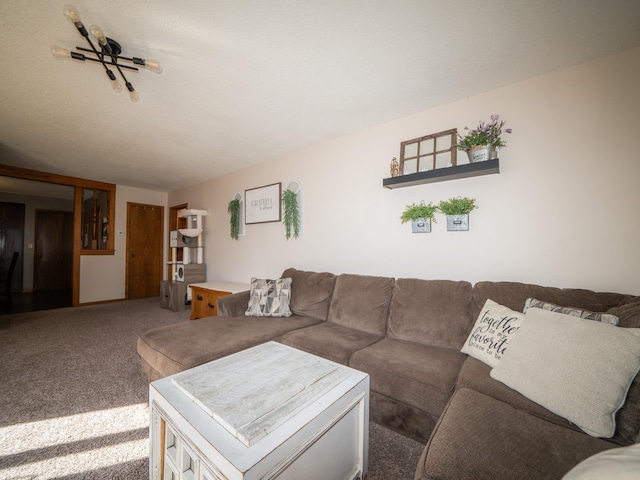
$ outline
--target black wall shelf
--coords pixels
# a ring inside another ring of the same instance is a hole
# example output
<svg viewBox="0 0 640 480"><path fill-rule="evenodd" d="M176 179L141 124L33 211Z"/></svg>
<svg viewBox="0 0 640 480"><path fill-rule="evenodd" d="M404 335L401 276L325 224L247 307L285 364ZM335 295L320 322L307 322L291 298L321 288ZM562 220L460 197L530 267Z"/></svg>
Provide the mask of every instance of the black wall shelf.
<svg viewBox="0 0 640 480"><path fill-rule="evenodd" d="M383 187L391 189L457 179L492 174L499 174L499 158L490 160L478 162L443 168L383 179Z"/></svg>

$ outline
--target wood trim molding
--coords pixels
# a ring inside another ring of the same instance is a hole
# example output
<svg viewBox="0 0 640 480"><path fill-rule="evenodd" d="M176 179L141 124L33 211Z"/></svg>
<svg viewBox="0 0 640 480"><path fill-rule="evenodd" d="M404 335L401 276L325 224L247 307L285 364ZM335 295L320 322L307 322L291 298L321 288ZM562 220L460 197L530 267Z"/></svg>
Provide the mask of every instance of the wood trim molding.
<svg viewBox="0 0 640 480"><path fill-rule="evenodd" d="M75 177L43 172L16 167L3 165L0 164L0 175L4 176L52 183L64 185L77 186L89 188L93 188L103 190L109 190L116 187L113 184Z"/></svg>
<svg viewBox="0 0 640 480"><path fill-rule="evenodd" d="M72 306L79 306L80 268L80 256L94 254L114 255L115 211L115 202L116 184L96 181L75 177L26 169L19 167L0 165L0 175L16 178L71 186L75 187L74 194L74 230L72 286ZM109 242L107 250L102 251L82 250L81 238L82 212L82 188L89 188L109 191L112 198L109 209L110 227Z"/></svg>

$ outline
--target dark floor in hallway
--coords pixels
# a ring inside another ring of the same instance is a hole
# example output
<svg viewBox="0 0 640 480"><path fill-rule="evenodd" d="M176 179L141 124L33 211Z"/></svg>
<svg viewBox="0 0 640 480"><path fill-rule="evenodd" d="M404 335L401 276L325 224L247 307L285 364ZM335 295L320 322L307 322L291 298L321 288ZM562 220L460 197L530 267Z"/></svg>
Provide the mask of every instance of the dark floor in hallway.
<svg viewBox="0 0 640 480"><path fill-rule="evenodd" d="M71 290L55 290L51 291L43 291L24 293L13 293L11 305L4 304L0 305L0 315L25 312L54 309L68 307L72 306L72 294Z"/></svg>

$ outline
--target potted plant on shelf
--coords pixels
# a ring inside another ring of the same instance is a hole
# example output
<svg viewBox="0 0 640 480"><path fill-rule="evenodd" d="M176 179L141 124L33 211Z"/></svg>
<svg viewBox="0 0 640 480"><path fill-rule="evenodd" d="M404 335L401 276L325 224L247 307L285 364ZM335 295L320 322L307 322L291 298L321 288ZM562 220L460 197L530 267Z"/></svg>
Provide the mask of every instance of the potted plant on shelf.
<svg viewBox="0 0 640 480"><path fill-rule="evenodd" d="M283 217L283 221L285 228L285 235L287 240L293 235L294 238L298 238L300 234L300 211L297 193L289 189L285 189L282 194Z"/></svg>
<svg viewBox="0 0 640 480"><path fill-rule="evenodd" d="M436 224L435 214L438 210L438 206L432 204L431 201L427 206L423 201L418 205L414 204L406 206L400 218L402 224L411 221L412 223L412 233L427 233L431 232L431 225L432 221Z"/></svg>
<svg viewBox="0 0 640 480"><path fill-rule="evenodd" d="M469 213L475 209L478 208L475 203L475 199L464 197L465 198L455 197L439 203L438 207L441 212L447 216L447 231L467 231L469 228Z"/></svg>
<svg viewBox="0 0 640 480"><path fill-rule="evenodd" d="M491 123L486 123L482 120L478 127L464 136L458 134L459 143L457 145L458 149L467 152L470 163L497 158L497 150L506 146L506 141L500 137L504 133L512 133L512 129L508 128L504 129L505 121L499 119L499 115L491 115ZM470 130L466 126L464 130Z"/></svg>
<svg viewBox="0 0 640 480"><path fill-rule="evenodd" d="M233 240L238 240L240 231L240 210L241 204L240 199L236 198L229 202L228 207L228 212L230 215L230 235Z"/></svg>

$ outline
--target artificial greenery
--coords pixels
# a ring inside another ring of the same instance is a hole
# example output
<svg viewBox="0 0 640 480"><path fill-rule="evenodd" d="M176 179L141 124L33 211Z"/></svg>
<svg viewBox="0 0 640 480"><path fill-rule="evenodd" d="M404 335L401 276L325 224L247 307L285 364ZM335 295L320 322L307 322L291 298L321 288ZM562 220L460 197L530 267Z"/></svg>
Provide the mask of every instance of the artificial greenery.
<svg viewBox="0 0 640 480"><path fill-rule="evenodd" d="M499 115L491 115L491 122L486 124L483 120L475 130L470 130L468 134L464 136L458 135L459 142L457 146L459 150L468 151L472 148L478 146L486 146L490 145L498 149L506 146L506 141L501 138L502 133L512 133L512 128L503 129L506 121L499 121ZM466 126L464 129L469 130Z"/></svg>
<svg viewBox="0 0 640 480"><path fill-rule="evenodd" d="M403 224L409 221L413 221L421 219L431 219L434 223L438 223L437 222L434 216L438 210L438 206L431 203L431 201L427 206L423 201L418 205L414 204L406 206L400 218Z"/></svg>
<svg viewBox="0 0 640 480"><path fill-rule="evenodd" d="M466 197L463 198L459 197L455 197L445 201L441 201L438 206L441 212L446 215L461 215L468 214L475 209L478 208L475 204L475 199L470 198Z"/></svg>
<svg viewBox="0 0 640 480"><path fill-rule="evenodd" d="M300 234L300 212L297 193L289 189L285 189L282 194L283 216L283 221L285 228L285 235L287 240L293 235L294 238L298 238Z"/></svg>
<svg viewBox="0 0 640 480"><path fill-rule="evenodd" d="M239 236L240 226L240 208L241 206L240 199L235 198L229 202L228 207L228 213L230 213L230 234L232 239L238 240Z"/></svg>

